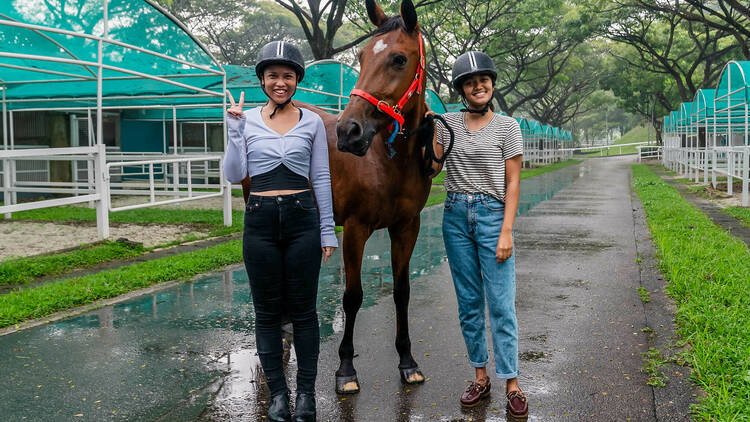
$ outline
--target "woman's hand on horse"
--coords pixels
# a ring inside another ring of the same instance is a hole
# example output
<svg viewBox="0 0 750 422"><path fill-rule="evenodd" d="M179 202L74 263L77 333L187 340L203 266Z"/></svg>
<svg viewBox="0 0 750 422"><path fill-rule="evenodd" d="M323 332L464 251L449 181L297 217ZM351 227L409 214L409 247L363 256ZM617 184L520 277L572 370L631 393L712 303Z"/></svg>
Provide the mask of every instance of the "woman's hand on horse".
<svg viewBox="0 0 750 422"><path fill-rule="evenodd" d="M332 255L336 248L335 247L327 246L326 247L322 247L324 264L327 263L329 257Z"/></svg>
<svg viewBox="0 0 750 422"><path fill-rule="evenodd" d="M239 118L243 116L244 98L244 91L242 91L239 99L239 103L237 105L230 91L226 89L226 93L230 101L230 108L226 111L232 115Z"/></svg>
<svg viewBox="0 0 750 422"><path fill-rule="evenodd" d="M501 263L508 259L512 255L513 251L513 237L512 232L508 232L502 231L497 244L496 250L496 254L497 262Z"/></svg>
<svg viewBox="0 0 750 422"><path fill-rule="evenodd" d="M424 117L433 116L434 116L437 114L431 110L428 107Z"/></svg>

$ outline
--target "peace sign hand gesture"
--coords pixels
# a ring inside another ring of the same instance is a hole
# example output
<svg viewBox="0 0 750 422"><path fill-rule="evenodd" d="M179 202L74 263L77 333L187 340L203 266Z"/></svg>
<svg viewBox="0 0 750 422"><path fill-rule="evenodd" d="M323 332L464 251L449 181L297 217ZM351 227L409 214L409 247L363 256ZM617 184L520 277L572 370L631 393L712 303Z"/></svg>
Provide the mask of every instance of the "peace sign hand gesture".
<svg viewBox="0 0 750 422"><path fill-rule="evenodd" d="M244 98L244 91L242 91L239 99L239 103L237 105L230 91L226 89L226 93L230 101L231 107L226 111L231 115L238 118L241 118L243 114Z"/></svg>

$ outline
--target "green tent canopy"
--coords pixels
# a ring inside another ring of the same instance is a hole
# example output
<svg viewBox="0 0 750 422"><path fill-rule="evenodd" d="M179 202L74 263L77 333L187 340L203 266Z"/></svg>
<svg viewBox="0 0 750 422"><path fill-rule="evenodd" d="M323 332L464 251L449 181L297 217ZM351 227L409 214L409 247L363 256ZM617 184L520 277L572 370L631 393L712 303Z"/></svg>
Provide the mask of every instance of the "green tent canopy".
<svg viewBox="0 0 750 422"><path fill-rule="evenodd" d="M99 40L102 46L102 94L105 107L192 103L196 98L207 97L214 102L222 96L223 69L205 48L174 18L150 0L71 0L67 1L0 1L0 83L4 86L8 109L96 107Z"/></svg>
<svg viewBox="0 0 750 422"><path fill-rule="evenodd" d="M678 112L678 120L677 122L678 128L684 129L690 126L692 122L692 102L683 102L680 106Z"/></svg>

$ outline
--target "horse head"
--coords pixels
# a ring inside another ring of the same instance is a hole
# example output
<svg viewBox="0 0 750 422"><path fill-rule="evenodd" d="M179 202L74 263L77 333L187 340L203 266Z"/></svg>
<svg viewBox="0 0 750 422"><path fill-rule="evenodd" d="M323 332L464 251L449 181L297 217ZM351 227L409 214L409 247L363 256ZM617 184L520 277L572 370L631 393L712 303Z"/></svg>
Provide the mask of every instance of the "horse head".
<svg viewBox="0 0 750 422"><path fill-rule="evenodd" d="M401 4L400 16L387 17L374 0L366 0L366 6L369 18L378 29L367 45L359 52L360 74L349 102L344 111L339 115L337 123L337 149L364 157L374 139L387 138L394 130L392 124L400 118L401 122L399 126L403 127L403 115L408 115L418 104L419 100L424 94L424 53L415 9L411 0L403 0ZM409 100L416 92L421 93L414 99Z"/></svg>

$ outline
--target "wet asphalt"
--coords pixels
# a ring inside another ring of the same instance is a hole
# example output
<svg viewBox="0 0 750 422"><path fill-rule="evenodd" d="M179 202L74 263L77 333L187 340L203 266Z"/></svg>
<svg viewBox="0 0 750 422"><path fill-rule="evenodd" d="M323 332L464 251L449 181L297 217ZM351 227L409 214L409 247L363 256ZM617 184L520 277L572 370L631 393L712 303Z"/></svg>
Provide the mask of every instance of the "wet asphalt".
<svg viewBox="0 0 750 422"><path fill-rule="evenodd" d="M669 379L665 388L648 387L641 354L651 346L666 347L674 342L671 303L665 296L640 206L630 189L630 157L596 159L523 181L522 215L516 222L517 307L520 335L520 384L530 399L529 421L672 421L689 419L689 406L698 394L688 382L689 370L669 364L665 369ZM6 388L0 390L0 412L6 420L140 420L263 421L268 398L254 347L251 306L245 271L239 265L226 271L71 319L0 337L0 353L11 358L0 369ZM424 211L423 226L411 264L412 293L409 314L413 355L427 378L423 385L405 386L399 380L395 342L395 308L392 302L387 234L379 232L368 242L363 265L365 303L357 318L354 342L361 393L351 396L335 395L334 374L338 364L337 347L342 334L343 318L339 303L344 283L339 253L322 272L319 302L322 341L317 389L318 421L506 421L504 384L494 379L491 399L470 410L461 409L458 398L472 374L458 324L455 295L440 236L440 207ZM293 389L296 368L293 348L288 355L288 379ZM637 292L640 285L652 292L652 302L644 305Z"/></svg>
<svg viewBox="0 0 750 422"><path fill-rule="evenodd" d="M647 330L650 314L654 332L671 339L671 316L667 308L647 311L637 292L644 274L659 282L654 266L641 268L636 258L652 251L637 205L631 196L631 157L589 160L577 167L578 179L519 218L515 228L517 279L517 311L520 335L520 384L529 396L531 421L666 421L689 420L689 402L695 399L685 371L656 395L641 369L645 352L654 338ZM447 263L425 281L429 287L412 297L410 308L410 325L414 355L428 379L423 386L404 386L399 382L395 347L393 305L384 303L360 313L355 336L356 364L363 391L356 397L337 397L333 392L333 374L337 365L336 339L322 349L319 388L321 420L404 421L441 420L505 421L506 417L503 382L496 380L490 401L471 410L462 410L457 399L473 372L467 363L466 352L458 325L456 303ZM657 285L650 285L656 296L662 289Z"/></svg>

